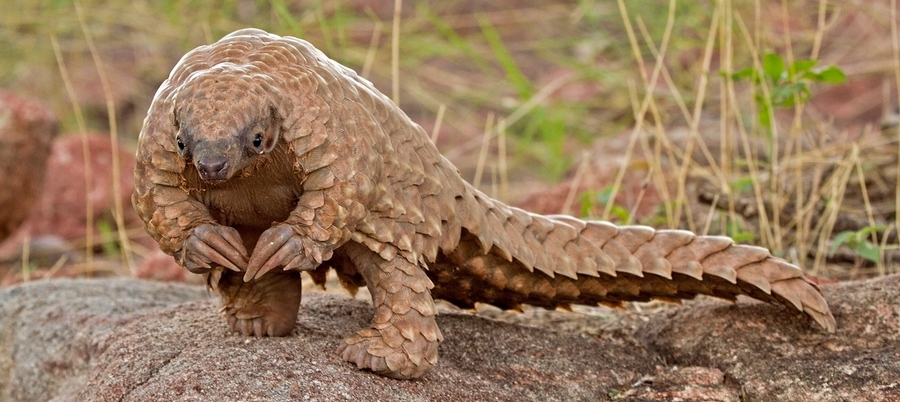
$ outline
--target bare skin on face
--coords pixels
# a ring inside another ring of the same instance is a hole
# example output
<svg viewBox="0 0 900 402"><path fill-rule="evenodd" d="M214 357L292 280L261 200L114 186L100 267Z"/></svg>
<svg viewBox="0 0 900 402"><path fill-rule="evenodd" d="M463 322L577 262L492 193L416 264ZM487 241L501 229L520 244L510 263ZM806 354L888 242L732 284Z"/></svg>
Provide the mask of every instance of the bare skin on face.
<svg viewBox="0 0 900 402"><path fill-rule="evenodd" d="M345 339L338 351L341 358L361 368L399 379L421 378L436 364L442 335L435 321L434 296L465 306L484 301L511 309L525 303L552 308L578 304L618 304L630 300L683 299L705 294L732 300L742 294L804 313L827 330L834 331L835 321L820 291L799 268L774 257L763 248L735 244L731 239L641 226L617 226L608 222L532 214L489 198L464 181L451 163L441 156L427 134L369 82L331 60L305 41L250 29L234 32L216 43L193 50L182 59L156 94L139 140L133 202L151 236L191 272L202 273L222 297L224 319L233 330L246 335L284 336L292 332L301 298L300 271L308 271L319 284L331 268L349 290L368 285L375 313L370 326Z"/></svg>

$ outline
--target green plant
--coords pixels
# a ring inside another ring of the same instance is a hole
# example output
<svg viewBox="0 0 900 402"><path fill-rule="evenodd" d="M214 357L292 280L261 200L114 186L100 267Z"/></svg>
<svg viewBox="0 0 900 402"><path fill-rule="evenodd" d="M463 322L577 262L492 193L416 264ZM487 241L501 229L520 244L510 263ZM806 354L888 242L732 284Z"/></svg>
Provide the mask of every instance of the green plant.
<svg viewBox="0 0 900 402"><path fill-rule="evenodd" d="M750 231L746 230L740 220L736 220L728 219L725 224L726 233L730 237L737 243L752 243L756 238L756 234Z"/></svg>
<svg viewBox="0 0 900 402"><path fill-rule="evenodd" d="M595 215L591 212L597 208L615 202L612 198L612 185L600 190L588 190L581 194L580 198L581 214L584 217L591 217ZM630 213L628 209L618 204L613 204L610 210L610 217L616 218L620 222L630 222Z"/></svg>
<svg viewBox="0 0 900 402"><path fill-rule="evenodd" d="M576 140L586 142L589 136L581 130L575 122L584 114L583 109L578 105L573 105L569 108L539 105L537 106L509 129L508 132L514 132L519 140L520 152L536 157L544 167L542 174L547 180L557 180L564 175L571 165L571 158L566 146L567 139L575 138Z"/></svg>
<svg viewBox="0 0 900 402"><path fill-rule="evenodd" d="M880 259L880 249L879 245L871 241L873 234L885 231L889 227L880 225L866 227L857 231L844 231L835 236L832 241L832 245L829 252L829 256L833 256L835 252L841 245L845 245L858 255L866 260L877 263Z"/></svg>
<svg viewBox="0 0 900 402"><path fill-rule="evenodd" d="M116 241L117 237L116 232L115 225L106 220L107 219L97 220L97 229L100 235L101 245L105 256L114 257L120 254L120 248L118 242Z"/></svg>
<svg viewBox="0 0 900 402"><path fill-rule="evenodd" d="M620 399L624 397L624 396L621 391L618 390L614 388L611 388L608 392L607 394L609 398L614 399Z"/></svg>
<svg viewBox="0 0 900 402"><path fill-rule="evenodd" d="M760 90L756 91L755 100L758 107L758 123L767 129L771 128L773 108L790 108L799 103L804 103L812 96L809 88L811 83L837 84L846 81L846 75L839 67L831 65L815 68L818 62L814 60L799 60L787 65L780 55L773 53L767 53L762 57L761 70L754 67L747 67L731 74L730 78L735 81L746 80L752 81ZM769 91L761 90L763 86L763 80Z"/></svg>

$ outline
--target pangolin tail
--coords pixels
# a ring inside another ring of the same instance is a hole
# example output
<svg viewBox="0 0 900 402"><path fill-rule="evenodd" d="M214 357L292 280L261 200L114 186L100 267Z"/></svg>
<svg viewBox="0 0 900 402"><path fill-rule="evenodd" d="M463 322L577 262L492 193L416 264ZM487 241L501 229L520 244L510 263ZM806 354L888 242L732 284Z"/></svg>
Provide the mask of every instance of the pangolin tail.
<svg viewBox="0 0 900 402"><path fill-rule="evenodd" d="M690 299L699 294L732 300L741 295L799 310L830 332L835 331L835 320L818 286L807 278L800 268L776 257L762 247L735 244L731 238L716 236L699 236L683 230L656 230L643 226L616 226L608 222L584 221L569 217L531 215L528 219L545 221L535 226L529 221L524 227L524 241L516 244L540 244L539 252L533 246L526 255L523 250L499 250L496 243L485 252L484 241L463 230L458 247L440 256L429 268L429 275L435 284L433 295L462 306L470 306L477 302L491 303L505 308L515 308L522 303L552 308L574 304L597 304L618 305L625 301L670 300Z"/></svg>

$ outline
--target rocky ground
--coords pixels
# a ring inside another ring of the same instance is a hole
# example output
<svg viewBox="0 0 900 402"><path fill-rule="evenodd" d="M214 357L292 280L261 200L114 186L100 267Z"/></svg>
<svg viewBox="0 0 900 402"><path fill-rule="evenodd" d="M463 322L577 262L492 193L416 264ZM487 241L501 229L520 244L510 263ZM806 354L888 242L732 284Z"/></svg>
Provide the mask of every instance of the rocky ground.
<svg viewBox="0 0 900 402"><path fill-rule="evenodd" d="M241 400L245 401L316 400L481 400L774 401L900 401L900 387L896 375L900 368L900 276L890 276L872 280L828 285L823 289L838 321L837 334L824 333L799 316L780 308L754 302L725 303L706 299L649 313L599 316L557 312L531 317L529 326L507 323L445 308L438 320L445 337L438 366L422 380L396 381L360 371L341 361L334 352L342 338L367 323L372 312L365 302L334 294L308 292L293 335L283 338L247 338L230 332L216 313L217 303L200 287L126 279L80 280L50 280L14 286L0 292L0 400L57 401Z"/></svg>
<svg viewBox="0 0 900 402"><path fill-rule="evenodd" d="M576 313L529 308L519 314L482 306L476 314L444 306L439 321L446 338L437 368L420 381L395 381L356 370L333 354L341 339L366 324L371 315L364 292L354 300L342 293L308 292L292 337L253 339L230 333L216 314L217 302L200 286L156 283L131 277L197 283L145 235L130 207L133 142L153 93L182 52L171 44L183 35L162 34L158 48L118 25L99 47L113 85L111 99L101 92L98 70L79 36L72 38L73 9L44 17L68 32L33 32L27 20L8 30L17 41L61 35L64 55L91 127L106 127L108 100L114 104L125 148L115 149L107 133L83 136L73 130L74 120L49 52L39 65L20 66L12 90L23 91L56 107L18 107L32 102L4 97L0 121L0 226L0 278L0 300L0 401L139 400L513 400L744 401L900 401L900 329L900 276L823 285L839 326L836 334L824 334L804 318L778 307L743 301L736 306L704 298L677 308L659 303L630 305L626 311L576 307ZM875 130L885 111L896 104L894 66L886 0L841 8L830 24L820 59L843 67L849 78L845 85L816 87L806 112L815 127L804 135L832 146L809 153L803 183L833 182L847 190L834 232L892 224L896 214L897 132ZM566 156L588 149L559 186L536 183L532 154L518 161L520 177L513 179L506 199L535 212L584 214L583 192L607 188L624 166L622 188L615 199L638 223L657 215L674 180L650 181L653 154L628 155L631 122L618 135L610 122L628 122L630 102L612 71L630 55L614 59L603 53L593 68L614 78L603 81L576 79L547 94L546 105L588 105L590 113L562 114L573 127L587 126L598 139L590 145L567 140ZM431 133L438 104L449 104L437 145L470 179L475 174L485 115L510 113L511 87L496 87L499 77L475 70L469 57L458 59L443 55L404 64L404 109ZM564 76L579 73L526 51L546 48L530 36L564 35L585 26L570 23L570 8L550 5L537 20L517 13L508 21L493 12L485 18L512 40L510 48L536 88L547 88ZM895 265L883 270L842 246L816 274L831 282L897 272ZM728 198L699 186L688 201L698 223ZM801 12L785 23L778 15L781 2L764 2L764 16L777 30L792 25L796 35L812 37L801 29L814 21ZM715 110L701 121L702 143L717 156L720 125ZM467 39L481 37L469 9L444 12ZM701 54L683 50L667 62L673 73L689 71ZM680 149L687 147L684 124L666 125L665 136ZM393 9L370 2L355 2L389 22ZM856 161L863 174L833 181L847 161ZM419 32L412 23L403 45L415 50L413 39L435 29L425 23ZM348 33L367 50L373 30L356 28ZM388 68L370 77L383 91L391 86ZM54 111L62 115L63 130L46 153L45 141L57 133ZM738 195L737 212L750 224L757 219ZM604 44L615 32L584 37L584 45ZM128 246L117 240L116 212L119 208ZM481 89L497 103L484 103L465 88ZM198 16L190 22L209 37L209 23ZM792 176L768 179L790 189ZM706 158L695 148L694 158L702 172ZM381 46L379 64L387 65L388 46ZM900 256L888 249L883 260L896 263ZM851 143L864 158L848 159ZM35 280L94 276L118 278ZM138 15L141 10L123 3L132 17ZM641 138L654 139L648 123ZM663 108L669 91L660 86ZM816 192L803 186L807 200ZM802 250L820 251L810 242ZM491 9L501 4L475 2ZM115 154L121 171L112 170ZM676 165L659 164L665 173ZM817 215L827 209L811 204ZM670 101L668 115L678 115ZM779 211L793 216L794 207Z"/></svg>

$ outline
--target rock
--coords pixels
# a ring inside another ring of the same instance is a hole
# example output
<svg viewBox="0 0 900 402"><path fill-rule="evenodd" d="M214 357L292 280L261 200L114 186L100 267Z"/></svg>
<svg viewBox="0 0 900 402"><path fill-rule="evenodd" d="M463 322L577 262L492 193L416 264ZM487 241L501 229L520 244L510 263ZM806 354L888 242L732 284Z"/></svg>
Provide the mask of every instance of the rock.
<svg viewBox="0 0 900 402"><path fill-rule="evenodd" d="M397 381L357 370L333 354L341 339L367 323L372 313L368 304L340 295L307 292L294 334L284 338L247 338L230 332L216 313L218 303L201 287L155 283L131 279L55 280L24 284L0 291L0 400L108 401L193 400L530 400L732 401L751 400L888 401L900 398L896 374L900 369L900 275L867 281L828 285L823 288L838 321L837 334L821 332L800 316L767 304L740 301L735 305L706 299L644 315L633 330L602 330L597 334L552 332L558 322L543 329L498 322L462 312L442 311L438 319L445 337L438 366L420 381Z"/></svg>
<svg viewBox="0 0 900 402"><path fill-rule="evenodd" d="M53 141L50 156L46 163L48 174L39 197L33 201L16 203L30 208L27 220L4 242L0 244L0 261L12 262L11 266L19 266L27 244L29 262L38 269L47 269L60 262L72 265L84 260L84 245L88 224L87 206L90 202L93 214L93 235L94 249L106 251L104 244L120 247L116 234L115 205L117 197L122 206L123 218L126 229L131 229L130 240L151 255L159 246L143 230L141 221L131 205L131 194L134 188L133 175L135 160L133 152L120 147L114 150L119 160L119 170L115 171L113 164L113 147L109 134L88 134L84 137L77 134L62 137ZM74 269L65 268L51 271L55 277L87 271L85 267ZM10 274L3 277L2 283L16 282L24 279L17 275ZM89 156L88 173L85 166L84 143L85 138ZM119 275L128 271L119 265L117 271ZM119 192L115 193L113 183L118 180ZM163 262L158 259L153 262L158 266ZM90 176L90 189L85 185ZM103 234L113 237L102 240ZM106 255L113 258L117 255Z"/></svg>
<svg viewBox="0 0 900 402"><path fill-rule="evenodd" d="M198 275L192 275L177 263L173 257L166 254L157 248L144 257L137 269L136 276L142 279L148 279L156 281L175 282L188 282L196 284L202 284L202 276Z"/></svg>
<svg viewBox="0 0 900 402"><path fill-rule="evenodd" d="M58 130L58 121L53 112L37 101L25 99L10 92L0 91L0 242L5 239L18 228L28 216L31 206L39 196L44 180L46 163L50 150L50 144Z"/></svg>
<svg viewBox="0 0 900 402"><path fill-rule="evenodd" d="M130 205L130 197L134 187L133 183L134 153L121 148L116 150L120 165L119 172L113 170L113 151L110 137L105 134L88 134L86 138L88 151L90 156L90 190L86 186L88 175L85 170L82 135L65 136L53 142L51 155L47 163L48 177L44 186L44 195L32 210L32 215L27 224L29 233L32 238L54 235L66 240L70 240L86 236L87 202L91 203L95 224L101 222L115 230L114 211L115 200L117 196L123 206L124 217L127 223L137 223L139 220ZM113 181L119 179L120 194L113 194ZM94 228L94 234L98 237L98 229Z"/></svg>
<svg viewBox="0 0 900 402"><path fill-rule="evenodd" d="M645 401L683 401L740 402L740 392L725 383L725 376L719 369L703 367L682 367L674 366L668 367L658 366L653 374L642 379L629 390L614 396L621 398L629 398Z"/></svg>
<svg viewBox="0 0 900 402"><path fill-rule="evenodd" d="M900 401L900 381L897 376L900 371L900 276L895 275L860 282L849 282L824 286L823 290L837 322L837 332L833 334L810 330L807 323L792 314L783 313L775 314L769 306L761 304L730 306L711 301L697 303L689 308L673 309L651 321L640 332L650 350L657 351L668 364L711 367L721 370L729 381L739 386L745 400L826 401Z"/></svg>
<svg viewBox="0 0 900 402"><path fill-rule="evenodd" d="M367 304L344 296L308 292L294 334L284 338L248 338L231 332L217 314L217 301L207 298L202 288L125 279L106 280L55 280L21 285L0 291L0 400L30 401L35 400L147 401L168 400L354 400L580 400L601 398L654 370L651 354L627 340L560 333L491 321L464 313L441 314L438 321L446 338L438 368L420 381L397 381L361 371L339 359L335 352L341 339L367 324L373 312Z"/></svg>
<svg viewBox="0 0 900 402"><path fill-rule="evenodd" d="M84 388L87 375L95 360L115 338L109 334L142 316L136 312L147 310L151 311L206 297L202 288L160 284L132 280L114 279L105 281L75 280L61 280L34 282L3 289L0 293L0 394L0 400L21 401L70 400Z"/></svg>

